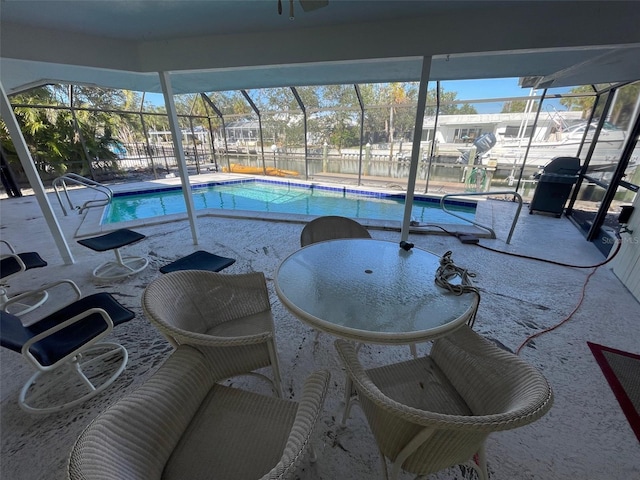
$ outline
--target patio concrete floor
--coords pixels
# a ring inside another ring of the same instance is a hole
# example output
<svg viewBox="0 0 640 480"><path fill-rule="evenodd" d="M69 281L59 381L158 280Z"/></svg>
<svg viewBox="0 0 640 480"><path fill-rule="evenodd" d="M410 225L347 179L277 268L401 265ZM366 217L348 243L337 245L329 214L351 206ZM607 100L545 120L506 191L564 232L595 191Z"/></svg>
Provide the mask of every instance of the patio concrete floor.
<svg viewBox="0 0 640 480"><path fill-rule="evenodd" d="M361 411L355 407L345 429L339 428L344 375L333 346L334 338L324 333L314 345L315 334L282 306L275 293L273 279L280 261L299 248L299 237L303 224L296 220L275 221L207 216L199 217L200 243L194 246L187 220L135 227L148 238L125 249L128 254L148 256L150 264L142 273L108 284L96 282L90 274L96 265L111 258L112 252L98 254L77 244L76 232L83 227L84 215L62 216L54 195L48 195L77 263L64 266L34 196L0 200L1 236L22 251L38 251L49 263L48 267L28 271L10 282L10 296L64 277L75 281L85 294L107 290L138 315L134 320L117 328L113 336L129 350L128 368L110 388L85 404L59 414L36 416L23 412L17 405L18 391L31 374L31 366L18 354L4 349L0 351L1 436L2 440L0 478L10 480L65 479L67 457L77 436L94 417L147 380L171 352L170 344L151 326L142 313L140 299L143 289L159 275L158 266L201 248L238 260L224 273L265 272L272 300L285 395L297 398L304 379L313 369L330 369L332 379L323 414L313 435L319 460L314 465L304 462L298 474L301 479L382 479L377 448ZM586 285L584 300L572 317L560 327L533 340L521 350L520 356L543 372L555 391L555 404L546 416L530 426L489 436L487 447L490 476L492 480L539 479L625 480L640 477L640 446L585 342L590 341L639 354L639 305L606 264L598 268ZM455 263L474 272L482 297L474 329L515 351L529 335L562 322L577 306L591 269L573 268L491 252L444 235L411 234L409 241L440 256L451 249ZM487 201L482 205L499 239L481 239L480 243L493 248L574 265L595 265L605 260L595 246L589 243L568 219L522 212L510 245L505 244L516 204L506 201ZM372 345L362 347L360 357L366 365L390 363L409 358L409 348ZM476 478L467 469L455 467L430 477L436 479ZM399 231L371 229L373 238L399 242ZM232 383L267 393L262 383L243 378ZM418 345L418 353L427 353L428 345Z"/></svg>

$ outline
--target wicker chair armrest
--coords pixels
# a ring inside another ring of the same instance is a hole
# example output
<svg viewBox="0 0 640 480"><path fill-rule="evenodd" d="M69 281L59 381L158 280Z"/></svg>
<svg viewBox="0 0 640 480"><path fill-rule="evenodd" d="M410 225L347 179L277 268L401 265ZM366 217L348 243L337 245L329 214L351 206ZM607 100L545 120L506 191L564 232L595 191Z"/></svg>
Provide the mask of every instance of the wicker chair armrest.
<svg viewBox="0 0 640 480"><path fill-rule="evenodd" d="M176 340L178 344L184 344L205 346L222 347L243 346L263 343L273 337L273 333L268 331L258 334L243 336L231 337L215 336L208 334L193 332L154 322L158 329L166 336Z"/></svg>
<svg viewBox="0 0 640 480"><path fill-rule="evenodd" d="M268 473L261 478L261 480L278 480L289 478L294 473L309 445L313 429L321 413L330 378L329 371L322 370L313 373L308 377L305 383L295 419L280 462Z"/></svg>
<svg viewBox="0 0 640 480"><path fill-rule="evenodd" d="M212 348L194 345L190 345L194 348L200 351L206 359L207 364L214 381L219 382L238 375L243 375L256 369L256 360L255 355L247 354L246 349L240 348ZM177 348L182 348L187 345L182 345Z"/></svg>
<svg viewBox="0 0 640 480"><path fill-rule="evenodd" d="M536 369L512 353L502 349L467 327L463 327L450 335L437 340L432 348L431 356L474 412L474 418L491 426L493 430L505 430L528 424L541 417L550 409L553 403L553 392L543 375Z"/></svg>

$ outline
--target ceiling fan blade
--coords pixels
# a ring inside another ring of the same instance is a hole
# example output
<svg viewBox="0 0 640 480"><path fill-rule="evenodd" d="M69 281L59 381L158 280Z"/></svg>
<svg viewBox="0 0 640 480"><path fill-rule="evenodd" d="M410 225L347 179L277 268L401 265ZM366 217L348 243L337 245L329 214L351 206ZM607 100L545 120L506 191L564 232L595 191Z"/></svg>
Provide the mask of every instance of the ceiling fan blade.
<svg viewBox="0 0 640 480"><path fill-rule="evenodd" d="M328 6L330 0L300 0L300 3L304 11L307 12L311 11Z"/></svg>

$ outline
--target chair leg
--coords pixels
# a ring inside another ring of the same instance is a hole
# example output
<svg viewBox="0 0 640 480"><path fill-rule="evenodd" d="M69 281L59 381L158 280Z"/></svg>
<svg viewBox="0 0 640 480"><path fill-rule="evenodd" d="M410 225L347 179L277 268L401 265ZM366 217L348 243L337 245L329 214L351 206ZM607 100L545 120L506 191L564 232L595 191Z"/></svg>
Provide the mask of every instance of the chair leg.
<svg viewBox="0 0 640 480"><path fill-rule="evenodd" d="M358 403L358 399L354 397L353 386L352 380L348 374L346 374L345 382L344 403L345 404L341 426L344 427L346 426L346 422L349 417L351 408L353 405L353 403ZM363 343L357 343L355 346L355 351L358 352L363 345Z"/></svg>
<svg viewBox="0 0 640 480"><path fill-rule="evenodd" d="M116 260L103 263L94 269L93 274L96 278L107 280L122 278L139 272L145 269L148 265L148 259L144 257L139 257L133 256L123 257L118 249L114 249Z"/></svg>
<svg viewBox="0 0 640 480"><path fill-rule="evenodd" d="M353 389L353 384L351 379L347 373L345 381L344 405L344 410L341 424L342 428L346 426L346 422L350 415L350 411L353 404L353 402L357 402L357 399L352 397Z"/></svg>
<svg viewBox="0 0 640 480"><path fill-rule="evenodd" d="M123 346L113 343L99 343L89 348L79 355L71 362L53 371L37 371L24 385L19 396L19 406L28 413L44 414L60 412L76 406L99 394L113 383L125 369L128 359L128 353ZM88 377L92 374L93 380Z"/></svg>
<svg viewBox="0 0 640 480"><path fill-rule="evenodd" d="M4 310L8 313L18 316L24 315L36 309L46 302L49 296L47 291L43 291L35 292L31 295L27 295L19 302L15 302L5 309L5 305L10 299L7 295L5 288L0 288L0 309Z"/></svg>
<svg viewBox="0 0 640 480"><path fill-rule="evenodd" d="M379 448L379 453L382 466L383 478L385 480L389 480L388 466L387 465L386 459L384 455L380 449ZM392 477L392 480L396 480L396 477Z"/></svg>
<svg viewBox="0 0 640 480"><path fill-rule="evenodd" d="M477 465L476 472L477 470L480 480L489 480L487 465L486 450L484 443L477 453L477 462L472 462Z"/></svg>
<svg viewBox="0 0 640 480"><path fill-rule="evenodd" d="M317 461L317 455L313 446L310 442L309 444L309 459L310 463L316 463Z"/></svg>
<svg viewBox="0 0 640 480"><path fill-rule="evenodd" d="M276 394L276 396L282 398L282 384L276 345L275 344L275 340L272 339L268 344L269 355L273 372L273 382Z"/></svg>

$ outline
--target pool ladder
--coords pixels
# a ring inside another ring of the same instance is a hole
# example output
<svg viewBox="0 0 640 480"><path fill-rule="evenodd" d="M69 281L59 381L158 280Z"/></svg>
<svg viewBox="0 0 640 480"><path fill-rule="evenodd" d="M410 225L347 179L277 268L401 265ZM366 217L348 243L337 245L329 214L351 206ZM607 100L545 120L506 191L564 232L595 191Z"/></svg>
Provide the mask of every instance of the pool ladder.
<svg viewBox="0 0 640 480"><path fill-rule="evenodd" d="M517 201L518 205L506 242L506 244L510 244L513 233L522 208L523 203L521 195L515 191L490 191L486 192L472 192L445 194L440 201L440 205L443 211L449 214L472 224L479 228L486 230L489 232L492 239L497 238L494 229L463 217L447 209L445 205L446 199L453 197L476 196L499 195L513 195Z"/></svg>
<svg viewBox="0 0 640 480"><path fill-rule="evenodd" d="M111 189L105 185L73 173L69 173L54 179L52 184L64 215L67 217L68 213L60 194L59 187L64 193L70 210L77 210L79 214L90 208L109 205L113 197L113 193ZM84 186L100 193L105 197L86 201L82 206L74 206L69 196L66 183Z"/></svg>

